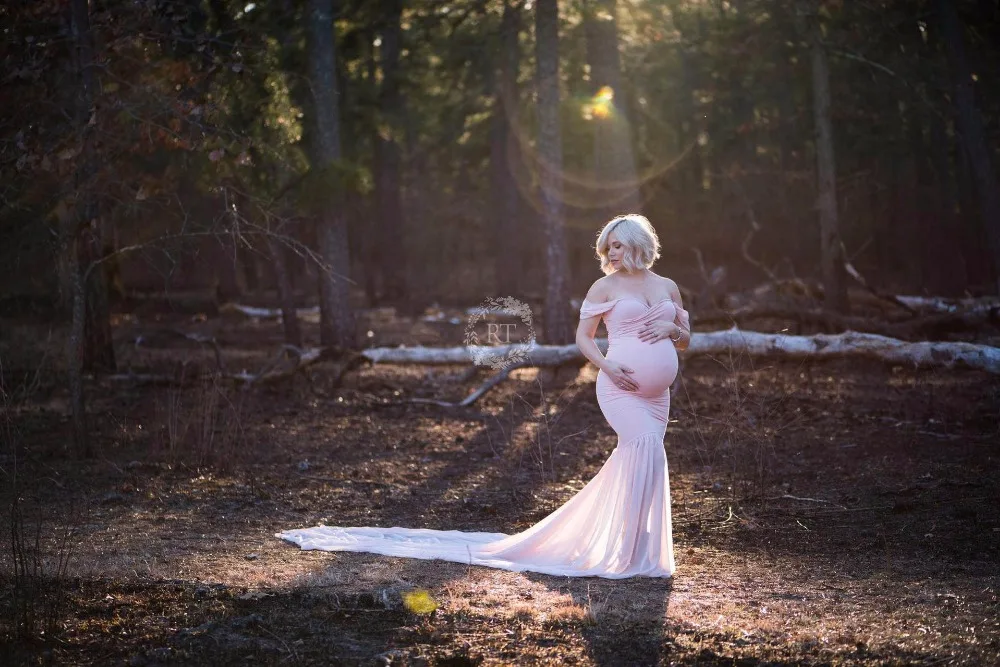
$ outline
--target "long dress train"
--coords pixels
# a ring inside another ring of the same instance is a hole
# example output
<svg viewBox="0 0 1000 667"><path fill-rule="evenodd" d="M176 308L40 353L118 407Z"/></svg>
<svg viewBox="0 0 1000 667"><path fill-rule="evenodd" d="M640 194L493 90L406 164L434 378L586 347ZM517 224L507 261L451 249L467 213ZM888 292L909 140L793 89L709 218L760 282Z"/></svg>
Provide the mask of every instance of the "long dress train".
<svg viewBox="0 0 1000 667"><path fill-rule="evenodd" d="M649 306L632 296L601 303L582 302L581 318L603 314L608 331L609 344L607 357L629 365L640 388L632 392L617 388L603 371L597 373L596 394L601 411L618 436L617 446L597 474L567 502L527 530L513 534L394 527L390 528L317 526L283 531L275 536L299 545L303 550L352 551L424 559L440 559L515 571L528 571L565 576L594 576L617 579L635 576L672 577L674 569L668 466L663 442L669 413L670 387L677 374L677 354L672 342L666 339L647 344L636 336L645 322L655 319L675 320L688 327L688 313L667 298Z"/></svg>

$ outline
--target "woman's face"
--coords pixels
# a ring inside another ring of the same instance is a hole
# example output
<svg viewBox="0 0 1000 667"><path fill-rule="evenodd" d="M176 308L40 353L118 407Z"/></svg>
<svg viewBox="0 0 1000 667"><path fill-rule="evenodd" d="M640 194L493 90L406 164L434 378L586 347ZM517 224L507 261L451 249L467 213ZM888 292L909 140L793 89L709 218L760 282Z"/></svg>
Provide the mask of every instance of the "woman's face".
<svg viewBox="0 0 1000 667"><path fill-rule="evenodd" d="M613 231L608 234L608 260L613 269L617 270L621 270L622 266L622 262L625 252L625 247L618 239L616 233Z"/></svg>

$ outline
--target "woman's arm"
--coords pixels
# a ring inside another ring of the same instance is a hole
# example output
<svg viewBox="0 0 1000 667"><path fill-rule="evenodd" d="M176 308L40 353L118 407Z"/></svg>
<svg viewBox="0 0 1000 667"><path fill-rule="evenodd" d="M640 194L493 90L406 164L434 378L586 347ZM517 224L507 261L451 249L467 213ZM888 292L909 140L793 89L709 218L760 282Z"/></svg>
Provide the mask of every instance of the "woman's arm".
<svg viewBox="0 0 1000 667"><path fill-rule="evenodd" d="M601 353L600 349L595 340L596 333L601 316L597 315L592 317L581 319L576 332L576 343L582 354L596 366L607 373L606 362L606 357Z"/></svg>
<svg viewBox="0 0 1000 667"><path fill-rule="evenodd" d="M581 318L576 331L576 343L582 354L601 370L607 372L606 365L606 358L601 352L595 340L596 333L602 316L598 314L591 317ZM608 300L600 281L596 281L588 291L585 299L593 303L603 303Z"/></svg>
<svg viewBox="0 0 1000 667"><path fill-rule="evenodd" d="M677 311L674 321L674 324L680 329L680 337L675 343L675 348L679 351L683 351L687 349L691 340L691 332L689 319L687 311L683 307L682 298L678 287L675 282L671 281L669 290L670 296L674 303Z"/></svg>

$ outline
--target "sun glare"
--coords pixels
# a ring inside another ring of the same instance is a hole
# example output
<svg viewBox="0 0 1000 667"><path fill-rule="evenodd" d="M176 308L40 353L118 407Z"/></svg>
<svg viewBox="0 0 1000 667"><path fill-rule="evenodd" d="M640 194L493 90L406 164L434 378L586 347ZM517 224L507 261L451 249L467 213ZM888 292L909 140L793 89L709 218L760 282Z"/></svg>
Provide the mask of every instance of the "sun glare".
<svg viewBox="0 0 1000 667"><path fill-rule="evenodd" d="M583 105L583 117L587 120L608 118L612 112L612 104L614 96L614 90L609 86L604 86L598 91L590 101Z"/></svg>

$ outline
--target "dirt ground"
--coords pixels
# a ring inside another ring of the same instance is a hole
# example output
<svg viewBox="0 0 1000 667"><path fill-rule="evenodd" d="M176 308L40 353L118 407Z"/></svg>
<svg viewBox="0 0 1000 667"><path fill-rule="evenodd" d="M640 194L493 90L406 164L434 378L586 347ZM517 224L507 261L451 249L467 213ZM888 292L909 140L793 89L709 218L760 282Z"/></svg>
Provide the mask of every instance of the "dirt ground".
<svg viewBox="0 0 1000 667"><path fill-rule="evenodd" d="M457 366L374 366L352 371L335 387L331 361L284 381L243 391L222 380L177 387L101 379L88 392L99 456L85 461L71 456L65 394L58 371L58 344L40 324L6 324L0 349L8 398L2 427L4 612L2 664L158 665L277 664L418 665L576 664L580 665L757 664L986 665L1000 662L1000 466L1000 379L976 371L915 369L860 360L805 363L771 359L701 358L686 361L675 392L667 438L677 572L672 579L574 579L364 554L305 551L272 536L279 530L318 524L428 527L512 533L526 528L560 505L596 473L616 443L596 404L593 366L547 371L522 369L471 407L450 409L409 401L413 398L460 399L485 379ZM148 323L124 316L115 324L120 367L190 378L211 367L211 352L183 343L135 345L135 337ZM217 336L230 368L258 369L281 340L274 322L195 317L168 323ZM461 340L461 327L444 321L387 325L372 313L373 345L403 339L433 346ZM16 554L42 554L41 573L12 576ZM34 610L36 631L15 633L18 610ZM64 578L49 582L60 554L68 558Z"/></svg>

